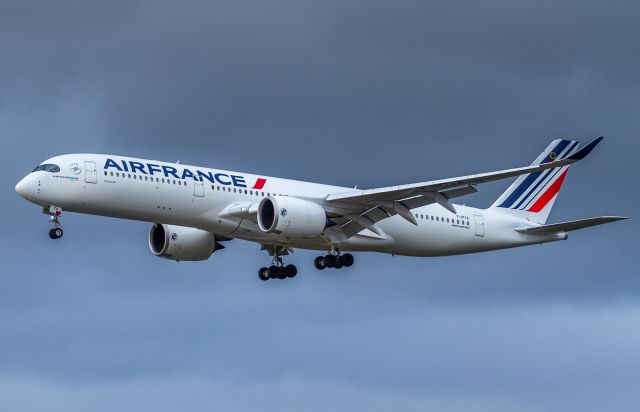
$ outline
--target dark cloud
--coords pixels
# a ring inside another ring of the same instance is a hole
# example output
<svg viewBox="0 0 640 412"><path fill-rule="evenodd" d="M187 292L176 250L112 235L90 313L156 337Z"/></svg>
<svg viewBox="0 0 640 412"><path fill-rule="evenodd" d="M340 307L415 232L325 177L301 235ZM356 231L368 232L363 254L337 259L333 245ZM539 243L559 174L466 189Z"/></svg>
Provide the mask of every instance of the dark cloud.
<svg viewBox="0 0 640 412"><path fill-rule="evenodd" d="M534 410L631 410L637 403L639 279L635 274L638 224L633 220L572 234L567 242L470 256L424 259L359 254L356 268L342 273L314 273L311 252L297 251L290 259L302 269L295 281L261 284L254 273L268 258L257 246L236 240L206 263L173 263L152 257L146 249L147 224L65 214L66 238L53 244L46 236L47 223L39 210L13 193L14 184L37 163L56 154L75 152L117 153L331 183L375 187L528 164L552 138L608 136L596 152L572 170L551 218L556 221L605 214L635 215L638 199L633 167L638 150L636 110L640 103L638 5L627 2L522 2L324 1L147 2L68 2L5 1L0 7L0 126L5 211L0 314L0 410L126 409L139 410L267 409ZM488 206L507 184L501 182L481 186L480 193L462 200L474 206Z"/></svg>

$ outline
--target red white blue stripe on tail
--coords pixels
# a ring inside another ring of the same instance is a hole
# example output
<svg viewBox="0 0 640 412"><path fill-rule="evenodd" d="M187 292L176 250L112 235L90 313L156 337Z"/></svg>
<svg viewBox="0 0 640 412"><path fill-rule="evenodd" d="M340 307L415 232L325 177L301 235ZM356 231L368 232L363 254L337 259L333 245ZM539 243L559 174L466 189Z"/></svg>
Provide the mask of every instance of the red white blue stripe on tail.
<svg viewBox="0 0 640 412"><path fill-rule="evenodd" d="M531 220L545 221L549 211L560 189L568 170L569 166L565 166L536 172L521 176L499 198L492 207L510 210L518 214L523 213L527 215L543 212L544 216L536 216ZM548 146L531 165L535 165L569 158L578 151L579 142L570 140L556 139Z"/></svg>

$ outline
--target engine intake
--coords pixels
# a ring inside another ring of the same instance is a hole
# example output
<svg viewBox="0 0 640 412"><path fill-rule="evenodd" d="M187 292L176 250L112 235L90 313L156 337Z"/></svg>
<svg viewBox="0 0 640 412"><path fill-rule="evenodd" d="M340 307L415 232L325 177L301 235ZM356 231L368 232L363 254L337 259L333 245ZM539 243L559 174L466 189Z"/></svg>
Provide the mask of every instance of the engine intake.
<svg viewBox="0 0 640 412"><path fill-rule="evenodd" d="M196 261L205 260L209 258L216 248L216 243L214 235L210 232L194 228L161 224L154 224L149 233L149 246L152 253L156 256L178 261Z"/></svg>
<svg viewBox="0 0 640 412"><path fill-rule="evenodd" d="M275 233L282 234L288 237L315 237L321 235L326 227L327 221L326 213L322 207L316 203L293 197L266 197L259 203L257 218L260 229L266 233Z"/></svg>

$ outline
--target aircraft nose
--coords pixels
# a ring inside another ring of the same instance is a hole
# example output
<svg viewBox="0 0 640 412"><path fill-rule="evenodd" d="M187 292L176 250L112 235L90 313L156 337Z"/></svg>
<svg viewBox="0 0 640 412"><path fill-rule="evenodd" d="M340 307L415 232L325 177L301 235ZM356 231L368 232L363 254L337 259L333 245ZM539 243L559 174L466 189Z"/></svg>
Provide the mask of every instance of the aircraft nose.
<svg viewBox="0 0 640 412"><path fill-rule="evenodd" d="M27 198L29 194L28 185L29 187L28 177L24 177L15 187L15 190L17 194L24 198Z"/></svg>

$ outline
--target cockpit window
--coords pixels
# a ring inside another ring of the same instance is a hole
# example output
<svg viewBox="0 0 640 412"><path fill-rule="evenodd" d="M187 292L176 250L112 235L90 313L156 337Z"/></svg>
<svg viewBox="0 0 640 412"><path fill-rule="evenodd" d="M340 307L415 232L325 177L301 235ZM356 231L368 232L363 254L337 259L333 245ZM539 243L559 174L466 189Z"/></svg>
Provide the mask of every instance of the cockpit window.
<svg viewBox="0 0 640 412"><path fill-rule="evenodd" d="M31 172L42 171L48 171L46 172L56 173L60 171L60 167L54 164L43 164L38 166Z"/></svg>

